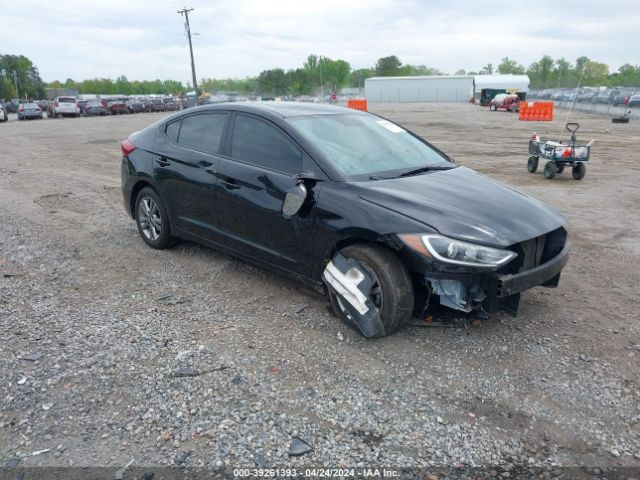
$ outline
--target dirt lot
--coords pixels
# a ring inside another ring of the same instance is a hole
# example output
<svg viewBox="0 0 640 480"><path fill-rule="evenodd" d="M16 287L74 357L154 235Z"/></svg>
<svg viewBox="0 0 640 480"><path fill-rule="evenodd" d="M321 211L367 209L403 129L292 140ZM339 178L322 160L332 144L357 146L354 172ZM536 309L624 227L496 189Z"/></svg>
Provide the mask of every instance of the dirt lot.
<svg viewBox="0 0 640 480"><path fill-rule="evenodd" d="M168 251L155 251L145 246L123 208L119 184L119 140L160 118L160 114L0 123L0 465L89 466L146 466L179 464L217 468L228 466L423 466L485 466L490 474L518 476L527 470L562 476L573 466L608 468L624 466L640 468L640 199L640 124L613 125L608 118L575 113L571 120L580 122L579 140L596 139L585 179L575 182L568 171L552 181L526 171L527 143L533 129L544 138L559 138L566 112L559 111L553 123L518 122L516 114L486 111L470 105L372 105L372 110L407 126L453 156L455 160L547 202L567 215L574 250L558 289L535 289L524 294L519 318L496 315L479 326L455 328L408 327L389 339L365 340L327 312L325 299L282 277L187 242ZM286 454L296 435L311 445L314 451L298 458ZM183 367L193 368L196 376L178 376ZM36 362L23 358L30 353L43 354Z"/></svg>

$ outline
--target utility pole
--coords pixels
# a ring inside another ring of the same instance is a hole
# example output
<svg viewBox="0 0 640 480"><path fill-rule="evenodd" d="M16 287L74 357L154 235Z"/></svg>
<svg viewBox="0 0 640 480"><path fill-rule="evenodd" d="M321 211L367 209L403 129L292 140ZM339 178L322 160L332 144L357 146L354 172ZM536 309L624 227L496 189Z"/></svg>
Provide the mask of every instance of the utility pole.
<svg viewBox="0 0 640 480"><path fill-rule="evenodd" d="M19 99L20 98L18 89L18 85L17 72L18 71L14 70L14 80L16 93L16 97Z"/></svg>
<svg viewBox="0 0 640 480"><path fill-rule="evenodd" d="M198 96L198 90L196 77L194 60L190 27L188 13L194 10L193 8L187 9L186 7L176 12L185 16L185 28L187 35L189 43L191 64L192 75L193 87L196 94L196 100Z"/></svg>

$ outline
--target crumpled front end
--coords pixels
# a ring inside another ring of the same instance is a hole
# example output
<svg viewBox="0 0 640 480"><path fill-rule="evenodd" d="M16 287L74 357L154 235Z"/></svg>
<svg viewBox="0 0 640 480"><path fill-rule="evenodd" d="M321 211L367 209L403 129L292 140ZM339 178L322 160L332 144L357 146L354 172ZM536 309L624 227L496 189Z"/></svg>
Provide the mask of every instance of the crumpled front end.
<svg viewBox="0 0 640 480"><path fill-rule="evenodd" d="M520 298L520 292L536 286L557 287L562 270L568 261L571 245L567 238L565 229L561 227L551 232L519 243L506 248L518 255L506 265L494 270L478 269L464 269L438 262L428 262L424 274L424 281L429 295L438 295L440 304L464 312L478 311L486 313L491 313L501 310L513 315L517 315Z"/></svg>

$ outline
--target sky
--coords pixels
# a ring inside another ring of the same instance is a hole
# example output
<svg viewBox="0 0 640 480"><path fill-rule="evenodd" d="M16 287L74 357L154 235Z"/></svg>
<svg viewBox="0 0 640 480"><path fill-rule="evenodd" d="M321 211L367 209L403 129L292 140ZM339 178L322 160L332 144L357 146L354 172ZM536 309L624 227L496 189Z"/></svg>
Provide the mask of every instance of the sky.
<svg viewBox="0 0 640 480"><path fill-rule="evenodd" d="M375 66L377 58L394 54L405 64L423 64L451 74L460 69L477 71L490 62L496 67L506 55L526 66L547 54L555 58L563 57L572 62L582 55L609 65L612 72L625 63L640 65L640 9L636 0L590 1L560 0L512 1L411 0L194 0L186 4L165 0L2 0L2 21L0 25L0 54L23 54L36 64L44 81L125 76L130 80L173 79L188 82L191 77L189 54L183 17L176 11L184 7L194 8L190 16L197 78L239 78L258 75L263 70L279 67L286 69L300 67L310 53L348 61L353 69Z"/></svg>

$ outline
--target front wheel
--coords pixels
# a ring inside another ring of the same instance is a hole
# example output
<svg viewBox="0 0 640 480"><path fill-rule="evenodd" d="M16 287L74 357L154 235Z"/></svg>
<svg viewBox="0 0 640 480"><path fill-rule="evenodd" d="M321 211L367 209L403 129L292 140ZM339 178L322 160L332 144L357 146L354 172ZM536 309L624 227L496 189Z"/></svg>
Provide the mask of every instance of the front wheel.
<svg viewBox="0 0 640 480"><path fill-rule="evenodd" d="M491 106L489 107L491 111L496 111L497 109L496 105L492 104L493 105L489 105Z"/></svg>
<svg viewBox="0 0 640 480"><path fill-rule="evenodd" d="M537 158L539 157L531 156L528 158L527 168L530 173L534 173L537 171L539 159Z"/></svg>
<svg viewBox="0 0 640 480"><path fill-rule="evenodd" d="M545 164L544 173L544 177L547 179L552 179L556 176L557 170L557 166L555 162L551 161L550 161Z"/></svg>
<svg viewBox="0 0 640 480"><path fill-rule="evenodd" d="M367 271L373 279L373 283L368 294L368 299L379 315L384 331L378 333L374 336L386 336L394 333L409 320L413 311L414 301L413 285L407 269L393 252L381 246L372 244L359 244L344 248L340 253L348 259L352 259L358 262L358 266ZM334 310L346 324L354 328L358 328L358 322L346 308L346 300L329 289L330 301Z"/></svg>
<svg viewBox="0 0 640 480"><path fill-rule="evenodd" d="M579 162L573 167L572 172L572 177L576 180L580 180L585 177L586 171L586 167L583 162Z"/></svg>
<svg viewBox="0 0 640 480"><path fill-rule="evenodd" d="M152 188L146 187L141 190L138 195L136 200L135 217L139 233L143 240L151 247L157 249L162 249L166 248L172 244L173 239L170 233L170 225L168 216L165 207L160 197Z"/></svg>

